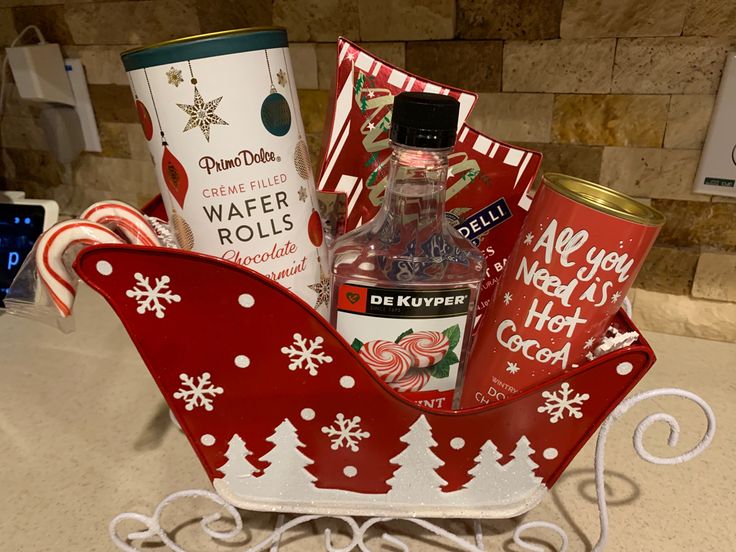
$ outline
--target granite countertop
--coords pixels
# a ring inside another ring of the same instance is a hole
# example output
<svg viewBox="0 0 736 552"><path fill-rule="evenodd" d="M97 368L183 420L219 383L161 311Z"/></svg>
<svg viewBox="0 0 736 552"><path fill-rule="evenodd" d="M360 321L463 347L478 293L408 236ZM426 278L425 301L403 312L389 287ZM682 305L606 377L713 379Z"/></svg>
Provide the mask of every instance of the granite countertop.
<svg viewBox="0 0 736 552"><path fill-rule="evenodd" d="M114 551L106 530L111 519L122 511L150 514L165 495L182 489L211 487L185 437L170 422L167 408L123 328L102 299L83 288L77 304L77 332L65 336L52 328L6 315L0 316L0 443L2 454L0 522L3 551ZM630 444L634 426L647 414L662 410L673 414L682 424L679 453L692 446L705 431L705 420L698 408L682 399L659 398L636 407L611 431L607 451L611 530L607 551L720 551L736 549L736 511L730 498L736 485L736 410L733 405L736 345L653 333L646 335L660 359L636 391L664 386L683 387L704 397L716 411L719 429L712 447L692 462L679 466L653 466L637 458ZM540 506L518 520L483 522L487 550L517 551L509 536L520 521L542 520L558 523L569 532L571 552L588 550L599 534L592 473L593 440L587 444ZM232 546L205 546L193 512L210 513L202 502L190 501L167 512L164 522L180 543L197 550L234 550ZM326 526L341 527L321 520L298 528L285 541L282 551L321 551ZM389 529L415 550L456 550L446 542L406 523L393 523ZM247 530L238 541L240 550L263 539L276 518L272 514L244 513ZM672 455L665 445L668 430L660 425L652 427L644 440L653 454ZM538 530L530 535L547 550L558 550L559 537ZM462 534L472 530L470 522L446 521L441 525ZM372 550L397 550L380 541L380 530L369 543ZM132 531L142 527L127 523L124 528ZM335 536L336 546L348 541Z"/></svg>

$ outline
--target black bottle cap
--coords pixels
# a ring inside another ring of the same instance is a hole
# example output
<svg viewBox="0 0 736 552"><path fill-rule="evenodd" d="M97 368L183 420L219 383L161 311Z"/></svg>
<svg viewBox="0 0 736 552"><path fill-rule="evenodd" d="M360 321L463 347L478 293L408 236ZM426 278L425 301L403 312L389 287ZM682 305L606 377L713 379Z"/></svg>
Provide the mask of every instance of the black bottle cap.
<svg viewBox="0 0 736 552"><path fill-rule="evenodd" d="M397 95L394 99L390 138L392 142L402 145L412 147L434 149L442 149L452 147L455 143L460 104L457 100L449 96L439 94L418 92L405 92Z"/></svg>

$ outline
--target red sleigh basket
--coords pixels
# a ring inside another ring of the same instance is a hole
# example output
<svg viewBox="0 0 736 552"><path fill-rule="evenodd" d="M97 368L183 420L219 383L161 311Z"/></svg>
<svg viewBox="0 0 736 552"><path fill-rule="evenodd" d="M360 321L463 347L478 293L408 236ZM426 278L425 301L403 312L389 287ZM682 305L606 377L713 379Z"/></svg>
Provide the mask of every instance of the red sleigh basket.
<svg viewBox="0 0 736 552"><path fill-rule="evenodd" d="M413 517L507 518L524 513L539 503L589 437L650 368L656 358L643 337L625 349L612 352L511 399L465 411L449 412L416 406L380 382L339 335L305 303L279 285L243 267L204 255L179 250L100 244L83 250L74 266L80 277L107 299L123 323L220 496L237 507L256 510L300 513ZM623 312L614 323L624 332L636 329Z"/></svg>

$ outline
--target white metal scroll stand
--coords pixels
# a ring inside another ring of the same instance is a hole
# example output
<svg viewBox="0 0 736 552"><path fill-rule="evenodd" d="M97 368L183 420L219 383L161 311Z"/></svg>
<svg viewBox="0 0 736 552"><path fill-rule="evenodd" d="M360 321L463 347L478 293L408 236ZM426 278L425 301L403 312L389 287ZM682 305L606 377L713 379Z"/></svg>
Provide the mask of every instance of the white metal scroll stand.
<svg viewBox="0 0 736 552"><path fill-rule="evenodd" d="M702 410L707 420L707 430L699 442L690 450L680 455L665 458L654 456L643 447L643 436L648 428L658 422L665 422L670 428L668 444L671 448L677 445L680 433L680 425L672 415L665 413L650 414L638 424L633 435L633 446L637 454L648 462L659 465L670 465L684 463L696 457L711 444L716 430L716 420L712 409L702 398L688 391L675 388L661 388L640 393L622 401L601 426L597 440L594 465L596 494L599 511L600 529L598 540L591 551L600 552L605 548L609 528L605 489L605 447L609 431L614 423L634 406L647 399L665 396L685 398L697 404ZM220 511L201 517L200 526L206 535L220 541L232 540L240 536L244 524L239 512L215 493L203 490L186 490L171 494L159 504L151 516L138 513L122 513L115 517L109 525L109 534L114 544L121 550L129 552L144 552L130 543L155 537L173 552L188 552L173 541L161 525L161 513L172 503L182 499L198 497L207 498L219 506ZM360 522L349 516L332 516L333 521L343 523L350 531L348 545L333 546L330 529L326 529L324 547L327 552L371 551L364 539L368 530L376 524L396 520L388 517L376 517ZM243 552L278 552L283 535L300 525L328 516L300 515L289 518L280 514L273 532L260 542L239 550ZM459 550L471 552L485 552L482 528L479 519L474 522L475 537L473 543L426 520L414 518L400 520L418 526L452 543ZM568 551L568 536L562 528L552 523L541 521L530 521L518 526L513 535L514 542L525 551L545 552L546 548L527 542L523 536L528 530L536 528L548 529L558 534L561 540L560 552ZM124 521L134 521L142 524L146 529L130 533L124 539L119 536L118 527ZM223 518L223 510L233 519L234 525L229 531L217 531L210 525ZM383 533L382 540L405 552L411 550L404 542L389 533Z"/></svg>

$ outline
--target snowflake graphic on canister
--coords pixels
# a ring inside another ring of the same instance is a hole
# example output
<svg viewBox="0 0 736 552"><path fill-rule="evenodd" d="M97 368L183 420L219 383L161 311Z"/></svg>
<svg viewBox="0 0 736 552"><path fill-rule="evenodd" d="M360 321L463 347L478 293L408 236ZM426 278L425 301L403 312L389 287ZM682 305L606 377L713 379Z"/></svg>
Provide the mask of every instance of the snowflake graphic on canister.
<svg viewBox="0 0 736 552"><path fill-rule="evenodd" d="M507 366L506 370L508 373L515 374L519 372L520 368L517 363L513 362L508 362L507 360Z"/></svg>
<svg viewBox="0 0 736 552"><path fill-rule="evenodd" d="M617 303L621 296L621 293L618 291L611 296L611 303Z"/></svg>
<svg viewBox="0 0 736 552"><path fill-rule="evenodd" d="M527 233L524 240L524 244L526 244L528 245L532 243L534 237L532 233Z"/></svg>
<svg viewBox="0 0 736 552"><path fill-rule="evenodd" d="M181 301L180 295L173 293L169 287L170 277L164 274L160 278L156 277L154 287L151 286L149 277L145 277L140 273L134 273L136 284L133 288L126 291L127 297L134 298L138 303L137 311L140 315L146 312L154 312L156 317L160 319L164 317L167 304L176 303Z"/></svg>
<svg viewBox="0 0 736 552"><path fill-rule="evenodd" d="M179 376L182 382L183 386L174 393L174 398L178 399L182 399L186 402L185 409L190 411L198 407L203 407L207 411L211 411L215 408L212 403L215 397L223 393L223 388L214 386L210 380L210 373L206 372L197 377L196 384L194 378L183 373Z"/></svg>
<svg viewBox="0 0 736 552"><path fill-rule="evenodd" d="M542 392L542 397L546 399L545 404L536 410L540 413L547 413L551 416L549 421L553 424L566 417L566 414L577 419L583 418L583 414L580 409L584 401L590 398L589 393L580 394L571 389L569 383L563 382L559 390L551 393L547 391Z"/></svg>
<svg viewBox="0 0 736 552"><path fill-rule="evenodd" d="M286 86L287 82L287 75L281 68L277 74L277 80L279 84L283 87Z"/></svg>
<svg viewBox="0 0 736 552"><path fill-rule="evenodd" d="M584 349L590 349L593 345L595 341L592 337L587 340L586 340L584 345Z"/></svg>
<svg viewBox="0 0 736 552"><path fill-rule="evenodd" d="M505 305L509 305L513 298L513 296L510 292L506 292L503 297L503 301Z"/></svg>
<svg viewBox="0 0 736 552"><path fill-rule="evenodd" d="M183 104L177 103L177 106L185 112L190 117L184 129L184 132L199 127L208 143L210 139L210 125L228 125L228 123L216 114L214 113L223 97L221 96L211 101L205 103L196 86L194 89L194 100L193 104Z"/></svg>
<svg viewBox="0 0 736 552"><path fill-rule="evenodd" d="M179 84L183 82L182 74L182 70L178 70L173 66L165 73L168 80L168 84L172 85L178 88Z"/></svg>
<svg viewBox="0 0 736 552"><path fill-rule="evenodd" d="M294 341L289 347L285 346L280 349L282 353L288 355L291 361L288 368L293 371L300 369L304 369L308 371L310 375L315 376L318 374L318 368L323 364L332 362L333 358L320 349L322 349L323 338L319 336L313 339L304 338L298 333L293 334Z"/></svg>
<svg viewBox="0 0 736 552"><path fill-rule="evenodd" d="M342 413L338 413L335 420L331 426L325 426L321 428L321 431L330 437L332 442L331 449L336 450L339 448L348 448L355 453L359 450L359 441L370 436L369 432L361 430L360 425L361 418L357 416L350 418L346 418Z"/></svg>
<svg viewBox="0 0 736 552"><path fill-rule="evenodd" d="M306 187L302 186L298 189L298 197L299 201L304 202L306 202L308 195Z"/></svg>

